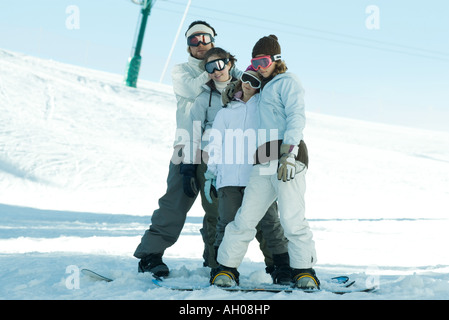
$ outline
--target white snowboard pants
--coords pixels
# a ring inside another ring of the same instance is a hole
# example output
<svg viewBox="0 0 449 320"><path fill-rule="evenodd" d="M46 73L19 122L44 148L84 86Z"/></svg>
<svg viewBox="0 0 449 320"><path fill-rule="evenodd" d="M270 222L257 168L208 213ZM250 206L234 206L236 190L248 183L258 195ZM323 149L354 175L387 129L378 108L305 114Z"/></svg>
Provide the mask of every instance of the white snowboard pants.
<svg viewBox="0 0 449 320"><path fill-rule="evenodd" d="M254 239L256 232L256 226L265 214L269 207L277 198L281 224L284 229L285 237L289 240L288 251L290 258L290 267L299 269L312 267L317 262L313 236L305 216L305 208L304 197L306 186L305 181L306 167L301 163L297 161L298 172L293 180L284 182L277 179L278 160L274 160L266 164L261 164L254 166L246 189L241 208L237 212L235 220L227 225L224 237L218 252L218 262L227 267L238 268L244 258L250 242Z"/></svg>

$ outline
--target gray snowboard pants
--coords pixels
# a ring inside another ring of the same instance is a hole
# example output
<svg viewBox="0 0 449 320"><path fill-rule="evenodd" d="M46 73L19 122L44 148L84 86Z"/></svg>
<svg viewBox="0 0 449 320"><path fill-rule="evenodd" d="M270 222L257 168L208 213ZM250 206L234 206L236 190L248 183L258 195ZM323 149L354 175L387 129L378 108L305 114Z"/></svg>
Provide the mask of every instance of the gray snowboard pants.
<svg viewBox="0 0 449 320"><path fill-rule="evenodd" d="M152 253L163 253L166 249L174 244L178 239L186 220L187 213L191 208L196 199L188 197L184 192L183 187L183 177L180 171L180 164L174 164L171 160L167 181L167 189L165 195L158 200L159 208L153 212L149 229L145 231L140 243L134 253L135 257L141 259ZM201 190L202 206L205 212L201 232L205 246L203 256L205 265L212 267L216 267L214 244L218 217L218 199L213 198L213 203L211 204L204 198L204 173L208 167L203 161L197 168L197 178L200 190Z"/></svg>

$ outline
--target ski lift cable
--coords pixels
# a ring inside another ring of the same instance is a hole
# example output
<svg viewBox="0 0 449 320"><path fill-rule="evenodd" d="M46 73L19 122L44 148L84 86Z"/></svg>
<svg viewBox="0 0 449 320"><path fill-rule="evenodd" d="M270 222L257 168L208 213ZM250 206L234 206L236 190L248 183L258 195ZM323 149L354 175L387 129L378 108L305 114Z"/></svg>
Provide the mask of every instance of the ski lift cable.
<svg viewBox="0 0 449 320"><path fill-rule="evenodd" d="M322 40L327 42L331 42L343 44L357 47L364 48L372 49L385 52L390 52L400 54L441 61L445 62L449 62L449 57L431 55L431 53L419 52L413 52L408 49L404 49L399 47L387 47L369 43L364 43L356 42L352 40L348 39L340 39L327 36L323 35L319 35L282 29L270 28L270 32L282 32L291 34L299 37L310 38L316 40ZM252 27L257 29L264 28L259 25L252 24L239 21L238 24L242 26ZM180 14L180 12L169 9L161 8L159 5L158 10L170 12ZM230 22L226 19L214 18L215 21ZM193 13L189 13L190 17L191 16L203 17L203 15Z"/></svg>
<svg viewBox="0 0 449 320"><path fill-rule="evenodd" d="M408 50L417 51L434 55L437 55L445 57L449 57L449 53L447 52L438 51L415 47L388 42L365 38L336 32L301 26L290 24L288 23L270 20L266 20L264 21L276 25L288 27L290 28L301 29L308 32L322 33L334 37L339 37L362 42L369 42L370 44L374 43L385 46L404 49ZM248 21L248 19L255 20L259 21L257 17L248 16L234 12L228 12L216 9L209 8L203 7L196 5L191 5L191 8L196 9L205 10L232 16L235 17L244 18L232 23L243 24L242 21ZM171 3L177 5L185 5L178 2L170 0L167 0L163 3ZM347 42L336 39L329 39L329 40L338 42L347 43ZM371 46L367 45L360 45L364 47ZM295 34L295 32L283 31ZM423 55L418 53L414 53L418 55ZM328 39L326 38L320 38L323 39Z"/></svg>

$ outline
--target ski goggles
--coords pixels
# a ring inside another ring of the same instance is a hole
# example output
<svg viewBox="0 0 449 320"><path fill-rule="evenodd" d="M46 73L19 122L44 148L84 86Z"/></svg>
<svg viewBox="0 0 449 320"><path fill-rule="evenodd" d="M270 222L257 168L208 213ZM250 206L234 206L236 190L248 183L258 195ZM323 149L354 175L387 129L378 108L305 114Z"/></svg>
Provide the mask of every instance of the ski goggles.
<svg viewBox="0 0 449 320"><path fill-rule="evenodd" d="M251 59L251 64L255 70L258 70L260 68L265 69L271 66L273 62L281 59L281 55L279 54L277 55L273 55L271 56L269 55L258 57Z"/></svg>
<svg viewBox="0 0 449 320"><path fill-rule="evenodd" d="M217 59L209 62L205 64L205 70L210 74L214 73L216 70L219 71L223 70L228 62L229 64L229 59L225 58L226 59Z"/></svg>
<svg viewBox="0 0 449 320"><path fill-rule="evenodd" d="M255 76L249 73L243 72L240 78L240 80L244 83L249 83L252 88L255 89L259 89L261 86L261 81Z"/></svg>
<svg viewBox="0 0 449 320"><path fill-rule="evenodd" d="M211 34L207 33L198 33L200 34L195 34L188 37L187 40L187 45L190 46L196 47L200 45L201 44L206 45L212 42L214 42L214 38Z"/></svg>

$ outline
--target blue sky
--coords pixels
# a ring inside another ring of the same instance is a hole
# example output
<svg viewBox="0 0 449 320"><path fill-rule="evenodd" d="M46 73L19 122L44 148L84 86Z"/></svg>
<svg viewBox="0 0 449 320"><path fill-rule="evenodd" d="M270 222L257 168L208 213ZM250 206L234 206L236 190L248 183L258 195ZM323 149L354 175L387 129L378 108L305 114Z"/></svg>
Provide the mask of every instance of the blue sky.
<svg viewBox="0 0 449 320"><path fill-rule="evenodd" d="M449 131L449 10L449 2L445 0L413 1L397 0L374 0L258 1L227 1L193 0L163 83L171 84L170 73L172 65L186 61L187 55L184 33L190 22L200 19L208 21L217 31L216 45L224 48L238 57L237 66L245 69L249 62L253 45L260 37L272 33L277 35L281 44L283 57L291 71L298 75L306 90L306 106L308 110L347 117ZM0 6L0 48L124 75L133 44L140 8L129 0L23 0L19 1L1 1ZM142 55L140 79L159 81L188 0L157 0L154 4L147 26ZM66 22L72 15L66 11L70 5L79 8L79 28L69 29ZM368 6L375 6L379 15L374 17Z"/></svg>

